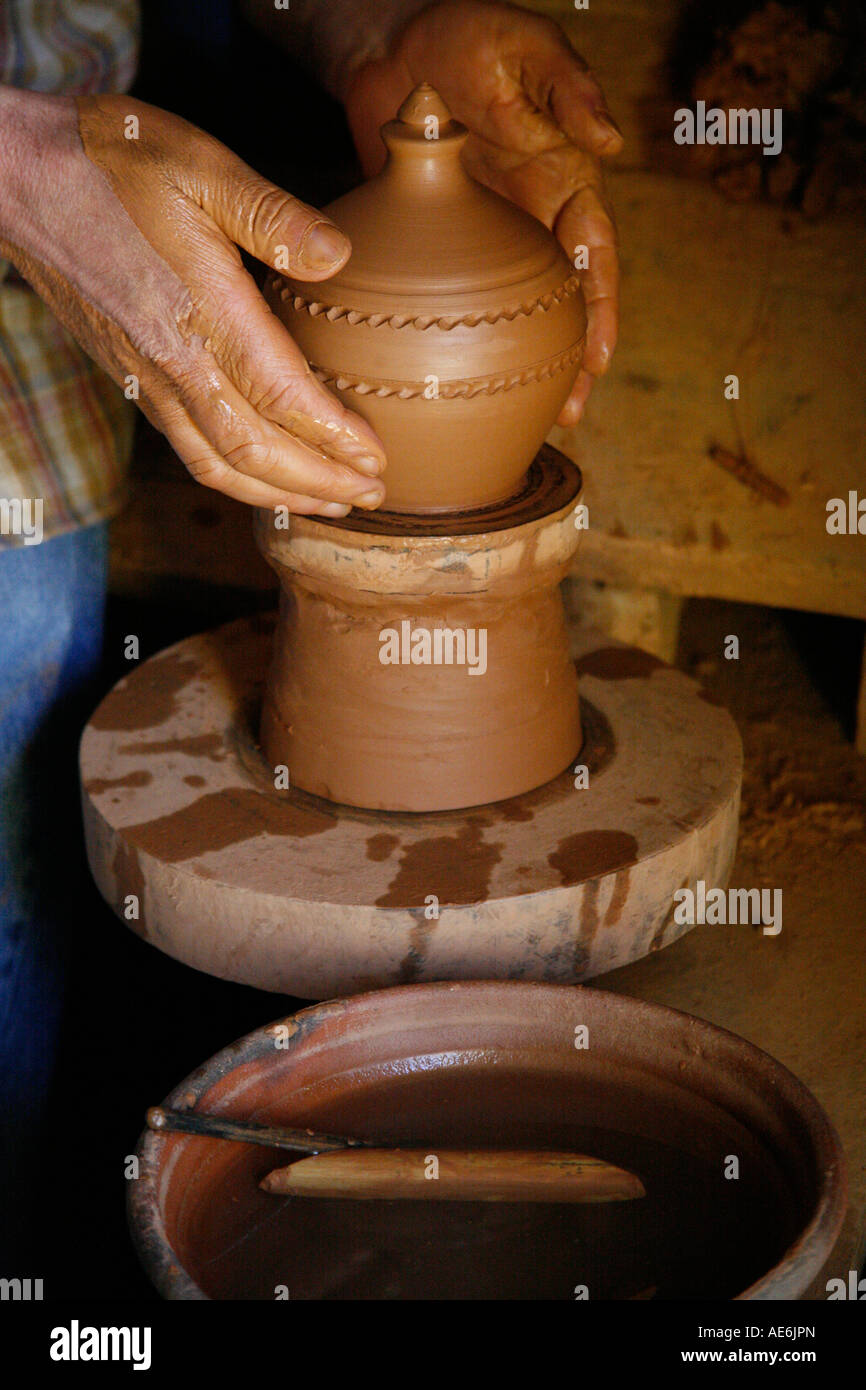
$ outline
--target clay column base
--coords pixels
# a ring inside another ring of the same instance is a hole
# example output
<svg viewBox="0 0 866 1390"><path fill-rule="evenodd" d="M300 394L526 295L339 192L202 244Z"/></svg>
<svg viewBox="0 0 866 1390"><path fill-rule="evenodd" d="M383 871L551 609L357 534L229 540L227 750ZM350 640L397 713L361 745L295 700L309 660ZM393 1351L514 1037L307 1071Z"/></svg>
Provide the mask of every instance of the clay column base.
<svg viewBox="0 0 866 1390"><path fill-rule="evenodd" d="M556 777L577 755L582 744L577 687L559 587L578 544L574 513L581 486L579 471L551 449L539 455L522 494L494 508L437 518L357 515L337 524L315 518L291 517L289 531L275 529L273 512L259 513L256 538L282 583L280 617L262 714L261 741L265 759L273 768L285 768L291 785L334 802L371 809L419 812L460 808L516 796Z"/></svg>

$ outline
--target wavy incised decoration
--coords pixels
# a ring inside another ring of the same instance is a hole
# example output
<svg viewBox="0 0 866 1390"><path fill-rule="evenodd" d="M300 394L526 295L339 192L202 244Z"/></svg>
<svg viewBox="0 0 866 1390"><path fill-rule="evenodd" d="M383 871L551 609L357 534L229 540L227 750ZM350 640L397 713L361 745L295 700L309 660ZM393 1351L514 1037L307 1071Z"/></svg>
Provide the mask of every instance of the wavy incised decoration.
<svg viewBox="0 0 866 1390"><path fill-rule="evenodd" d="M579 342L563 352L547 360L516 372L477 378L455 379L437 383L435 399L472 398L480 394L491 395L552 377L577 362L582 354L584 337ZM351 390L360 395L374 395L380 398L396 396L403 400L415 399L431 389L428 380L418 383L394 381L382 379L365 379L350 375L329 372L310 363L317 378L324 384L340 390Z"/></svg>
<svg viewBox="0 0 866 1390"><path fill-rule="evenodd" d="M483 322L492 325L503 320L512 321L518 317L546 311L580 290L580 283L577 276L570 276L561 286L539 297L501 308L458 315L421 315L363 312L341 305L330 305L314 300L308 300L294 291L290 285L283 283L279 296L284 302L290 299L294 310L307 312L312 318L323 316L332 322L343 320L352 325L364 324L370 327L389 327L397 330L409 327L422 331L434 327L446 332L458 326L476 327Z"/></svg>

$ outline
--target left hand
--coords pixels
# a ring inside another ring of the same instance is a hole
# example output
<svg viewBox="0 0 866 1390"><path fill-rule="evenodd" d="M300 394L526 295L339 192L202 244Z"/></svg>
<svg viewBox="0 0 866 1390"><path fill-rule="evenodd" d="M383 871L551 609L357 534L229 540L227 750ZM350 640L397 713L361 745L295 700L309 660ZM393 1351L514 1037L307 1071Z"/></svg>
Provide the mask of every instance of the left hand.
<svg viewBox="0 0 866 1390"><path fill-rule="evenodd" d="M616 343L618 318L618 265L615 224L604 193L600 160L622 150L622 137L607 110L601 88L558 25L550 19L496 0L440 0L410 18L384 57L369 61L354 74L345 96L347 116L366 174L376 173L386 156L378 131L416 84L427 80L470 132L465 148L465 164L476 179L520 205L554 231L572 261L577 246L587 246L589 266L581 275L588 313L587 343L582 368L558 422L566 426L577 423L595 378L606 371Z"/></svg>

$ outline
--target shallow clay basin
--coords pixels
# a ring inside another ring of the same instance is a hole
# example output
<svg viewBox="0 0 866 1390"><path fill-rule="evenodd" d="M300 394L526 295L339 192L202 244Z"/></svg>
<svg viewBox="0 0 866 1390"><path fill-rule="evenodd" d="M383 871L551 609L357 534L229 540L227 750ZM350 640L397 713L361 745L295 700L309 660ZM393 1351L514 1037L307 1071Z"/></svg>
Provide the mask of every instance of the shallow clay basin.
<svg viewBox="0 0 866 1390"><path fill-rule="evenodd" d="M796 1299L806 1292L830 1254L844 1214L845 1184L839 1140L813 1096L792 1074L747 1042L695 1018L610 993L577 987L515 983L449 983L404 987L315 1006L247 1036L210 1060L166 1098L166 1105L365 1137L395 1146L557 1148L594 1154L640 1174L648 1195L637 1201L592 1206L292 1199L265 1195L256 1184L266 1172L289 1161L286 1153L198 1137L146 1133L139 1142L140 1178L129 1184L131 1225L140 1256L160 1292L169 1299L368 1298L539 1299ZM739 1178L730 1178L731 1157L739 1160Z"/></svg>

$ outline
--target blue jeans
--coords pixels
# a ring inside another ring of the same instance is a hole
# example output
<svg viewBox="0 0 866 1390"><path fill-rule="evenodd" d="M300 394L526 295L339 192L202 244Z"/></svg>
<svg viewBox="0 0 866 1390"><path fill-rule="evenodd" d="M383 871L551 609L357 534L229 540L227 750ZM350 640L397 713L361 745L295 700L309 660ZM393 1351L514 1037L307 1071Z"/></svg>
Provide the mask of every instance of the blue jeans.
<svg viewBox="0 0 866 1390"><path fill-rule="evenodd" d="M76 760L78 736L93 698L93 683L100 666L107 581L107 524L99 524L34 545L0 549L0 1191L12 1208L36 1139L53 1068L62 1000L64 927L67 937L74 922L74 876L81 859Z"/></svg>

